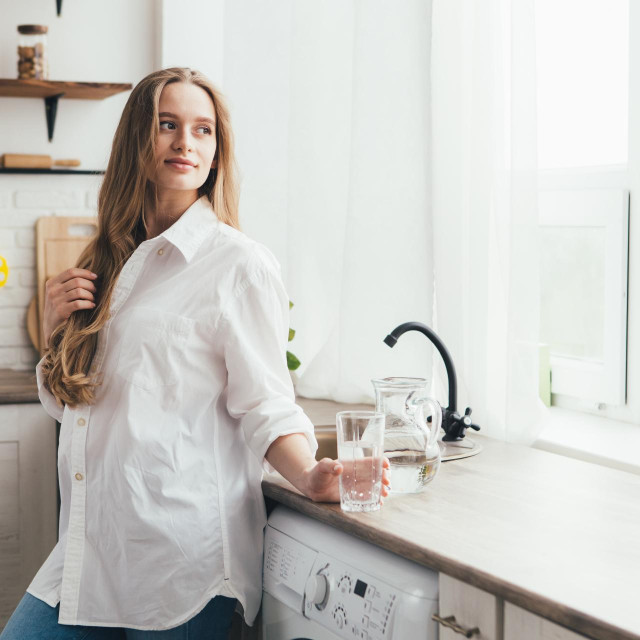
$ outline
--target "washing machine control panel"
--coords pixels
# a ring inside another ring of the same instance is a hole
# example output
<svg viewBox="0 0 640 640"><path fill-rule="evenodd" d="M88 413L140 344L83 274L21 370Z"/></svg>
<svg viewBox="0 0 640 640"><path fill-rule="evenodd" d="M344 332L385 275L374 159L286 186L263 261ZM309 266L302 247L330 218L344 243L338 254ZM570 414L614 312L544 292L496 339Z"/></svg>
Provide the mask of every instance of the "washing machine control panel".
<svg viewBox="0 0 640 640"><path fill-rule="evenodd" d="M397 603L397 593L393 588L361 571L318 553L308 579L303 606L303 612L306 617L332 629L340 637L349 639L382 640L392 637L391 628ZM316 587L319 581L326 589Z"/></svg>
<svg viewBox="0 0 640 640"><path fill-rule="evenodd" d="M269 596L263 603L263 637L267 640L288 640L292 638L338 638L342 640L402 640L418 637L422 640L435 640L438 636L438 624L431 619L438 607L438 577L436 573L378 547L279 506L272 513L265 534L263 584L265 595Z"/></svg>
<svg viewBox="0 0 640 640"><path fill-rule="evenodd" d="M323 577L319 576L311 583L309 577L318 573L312 571L318 553L290 537L269 527L265 539L263 570L263 587L281 601L301 613L306 594L309 599L320 603L328 594L329 585Z"/></svg>

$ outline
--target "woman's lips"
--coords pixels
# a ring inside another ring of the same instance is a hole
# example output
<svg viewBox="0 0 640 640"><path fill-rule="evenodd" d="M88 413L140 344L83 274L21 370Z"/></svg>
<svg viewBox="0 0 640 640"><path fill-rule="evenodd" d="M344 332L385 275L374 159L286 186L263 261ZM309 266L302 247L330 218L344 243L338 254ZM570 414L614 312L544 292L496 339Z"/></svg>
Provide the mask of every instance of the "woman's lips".
<svg viewBox="0 0 640 640"><path fill-rule="evenodd" d="M197 168L193 164L189 164L189 163L177 160L166 160L165 164L179 171L185 172Z"/></svg>

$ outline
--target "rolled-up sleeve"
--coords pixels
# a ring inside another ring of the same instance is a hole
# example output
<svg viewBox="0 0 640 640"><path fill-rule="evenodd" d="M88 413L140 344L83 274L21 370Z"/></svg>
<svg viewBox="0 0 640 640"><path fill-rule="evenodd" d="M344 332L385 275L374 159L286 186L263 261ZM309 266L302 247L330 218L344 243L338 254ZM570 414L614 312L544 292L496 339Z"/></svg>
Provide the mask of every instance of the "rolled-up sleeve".
<svg viewBox="0 0 640 640"><path fill-rule="evenodd" d="M59 422L62 422L64 407L59 406L56 401L55 398L45 386L43 381L42 366L44 356L36 366L36 377L40 402L47 413L52 417Z"/></svg>
<svg viewBox="0 0 640 640"><path fill-rule="evenodd" d="M272 268L264 267L257 270L242 286L220 320L218 335L222 341L228 375L227 386L227 410L232 417L238 420L249 448L262 463L266 471L273 470L264 457L270 444L281 436L298 432L306 435L314 456L317 448L313 425L295 401L295 394L286 361L289 325L289 299L279 275Z"/></svg>

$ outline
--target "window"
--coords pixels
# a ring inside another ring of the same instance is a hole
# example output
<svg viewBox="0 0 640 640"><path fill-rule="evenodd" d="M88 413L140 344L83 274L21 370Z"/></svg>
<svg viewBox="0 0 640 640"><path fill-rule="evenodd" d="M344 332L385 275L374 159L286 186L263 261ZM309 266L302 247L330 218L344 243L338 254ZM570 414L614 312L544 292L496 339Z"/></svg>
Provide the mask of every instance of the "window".
<svg viewBox="0 0 640 640"><path fill-rule="evenodd" d="M628 254L639 251L629 233L629 194L637 186L629 162L634 147L630 137L629 115L630 91L630 22L636 19L628 0L535 0L538 106L539 205L541 232L541 342L550 348L552 404L632 421L640 421L640 406L629 411L627 393L627 332Z"/></svg>
<svg viewBox="0 0 640 640"><path fill-rule="evenodd" d="M540 307L540 331L542 343L549 344L551 358L551 392L556 395L561 394L602 404L623 405L626 400L627 275L627 267L629 195L625 189L583 189L544 190L539 193L539 205L541 232L540 253L541 300Z"/></svg>
<svg viewBox="0 0 640 640"><path fill-rule="evenodd" d="M571 169L579 167L601 167L615 165L626 165L628 156L629 16L629 0L536 0L536 36L538 107L538 145L539 167L543 169Z"/></svg>

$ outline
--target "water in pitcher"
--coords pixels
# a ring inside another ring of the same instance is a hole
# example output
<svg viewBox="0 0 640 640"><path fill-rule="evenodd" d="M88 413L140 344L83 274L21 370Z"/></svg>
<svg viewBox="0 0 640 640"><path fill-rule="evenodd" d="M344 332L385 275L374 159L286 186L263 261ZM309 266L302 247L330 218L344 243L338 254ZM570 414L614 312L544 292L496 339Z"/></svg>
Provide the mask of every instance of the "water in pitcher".
<svg viewBox="0 0 640 640"><path fill-rule="evenodd" d="M381 490L383 446L369 446L364 442L347 441L342 443L338 443L338 458L343 467L343 472L339 477L341 501L341 508L346 511L371 511L379 508Z"/></svg>
<svg viewBox="0 0 640 640"><path fill-rule="evenodd" d="M441 461L439 456L428 457L425 451L405 450L398 450L394 451L387 451L386 455L390 463L390 477L391 493L415 493L421 491L437 474Z"/></svg>

